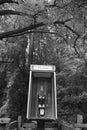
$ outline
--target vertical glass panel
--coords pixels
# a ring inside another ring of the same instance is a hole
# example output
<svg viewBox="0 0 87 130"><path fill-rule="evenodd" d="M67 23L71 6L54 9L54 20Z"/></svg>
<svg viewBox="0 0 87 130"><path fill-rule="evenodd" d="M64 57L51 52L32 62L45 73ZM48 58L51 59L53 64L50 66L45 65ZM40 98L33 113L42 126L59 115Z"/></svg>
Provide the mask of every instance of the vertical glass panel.
<svg viewBox="0 0 87 130"><path fill-rule="evenodd" d="M55 112L54 113L55 108L54 110L55 103L53 97L54 99L53 92L54 94L53 87L52 78L45 78L41 77L43 78L39 77L32 77L32 81L31 94L31 98L30 113L30 118L41 118L39 117L47 118L51 118L53 117L54 119L54 114Z"/></svg>

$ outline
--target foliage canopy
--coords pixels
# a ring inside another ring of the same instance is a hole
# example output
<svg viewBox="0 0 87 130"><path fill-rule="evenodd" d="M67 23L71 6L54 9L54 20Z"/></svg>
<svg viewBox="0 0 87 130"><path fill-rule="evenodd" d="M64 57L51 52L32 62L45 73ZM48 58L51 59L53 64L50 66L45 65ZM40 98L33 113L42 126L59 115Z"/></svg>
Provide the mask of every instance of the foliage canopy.
<svg viewBox="0 0 87 130"><path fill-rule="evenodd" d="M25 115L26 109L27 96L29 71L29 66L31 63L36 64L52 64L56 65L57 79L58 106L58 116L65 118L64 119L69 118L68 115L73 116L73 112L75 116L78 112L82 114L87 114L86 108L87 100L87 87L86 89L87 81L87 1L85 0L37 0L0 0L0 59L0 87L1 93L0 91L1 107L2 105L0 112L2 116L6 109L6 114L12 117L12 118L16 118L19 114ZM21 97L25 97L23 101ZM2 97L3 94L3 99Z"/></svg>

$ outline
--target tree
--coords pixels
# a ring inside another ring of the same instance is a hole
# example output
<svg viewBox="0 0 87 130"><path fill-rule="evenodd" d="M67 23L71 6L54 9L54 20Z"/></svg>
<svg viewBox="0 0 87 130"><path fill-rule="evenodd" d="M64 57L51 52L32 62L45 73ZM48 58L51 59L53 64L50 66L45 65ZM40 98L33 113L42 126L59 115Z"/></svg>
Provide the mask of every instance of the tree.
<svg viewBox="0 0 87 130"><path fill-rule="evenodd" d="M86 76L87 78L86 69L86 49L87 47L86 42L87 32L86 27L87 29L86 20L86 7L87 3L86 0L63 0L45 1L39 0L39 2L36 0L30 1L20 0L16 1L6 0L0 0L0 6L3 8L0 12L0 27L2 31L0 34L0 39L5 41L0 45L4 44L3 51L0 50L1 54L1 63L6 61L12 63L10 65L6 64L6 71L8 79L7 80L7 86L10 86L8 90L7 96L9 100L8 107L11 111L9 113L12 118L16 111L16 116L19 114L25 113L24 110L20 110L20 106L22 103L20 100L22 95L24 95L26 101L26 97L23 91L26 93L27 88L26 87L28 79L27 79L29 68L28 68L30 63L39 64L52 64L56 65L57 71L57 78L58 100L58 114L64 115L68 115L73 105L75 109L75 115L78 111L80 112L84 112L84 110L78 108L79 104L85 99L84 107L87 100L84 95L86 83ZM20 104L16 106L17 99L19 100ZM26 49L29 49L28 54L26 54ZM73 115L73 109L70 114ZM23 73L25 73L25 77L24 79ZM14 93L14 97L13 97L12 92ZM13 111L14 106L15 106L15 110ZM22 90L19 92L19 88ZM12 103L12 98L14 101ZM27 62L28 59L28 64Z"/></svg>

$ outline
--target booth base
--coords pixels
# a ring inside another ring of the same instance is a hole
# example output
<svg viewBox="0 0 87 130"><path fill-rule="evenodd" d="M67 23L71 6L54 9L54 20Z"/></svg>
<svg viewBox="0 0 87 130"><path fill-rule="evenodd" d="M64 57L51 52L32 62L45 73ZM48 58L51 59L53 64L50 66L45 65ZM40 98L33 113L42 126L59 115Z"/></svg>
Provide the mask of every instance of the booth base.
<svg viewBox="0 0 87 130"><path fill-rule="evenodd" d="M25 130L58 130L58 127L56 122L52 121L45 121L39 120L35 122L31 122L27 123L29 122L23 124L22 126L24 129Z"/></svg>

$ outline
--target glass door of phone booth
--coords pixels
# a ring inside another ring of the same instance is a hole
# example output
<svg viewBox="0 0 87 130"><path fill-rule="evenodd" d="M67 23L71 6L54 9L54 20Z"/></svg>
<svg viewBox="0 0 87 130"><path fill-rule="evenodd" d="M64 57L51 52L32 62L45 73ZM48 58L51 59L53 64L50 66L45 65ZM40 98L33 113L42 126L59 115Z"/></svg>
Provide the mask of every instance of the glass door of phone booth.
<svg viewBox="0 0 87 130"><path fill-rule="evenodd" d="M27 118L30 119L56 119L57 117L57 110L56 93L56 88L55 71L53 70L48 70L50 71L44 70L43 69L43 68L39 70L33 70L33 68L30 72L30 76L29 89L28 97L27 114Z"/></svg>

